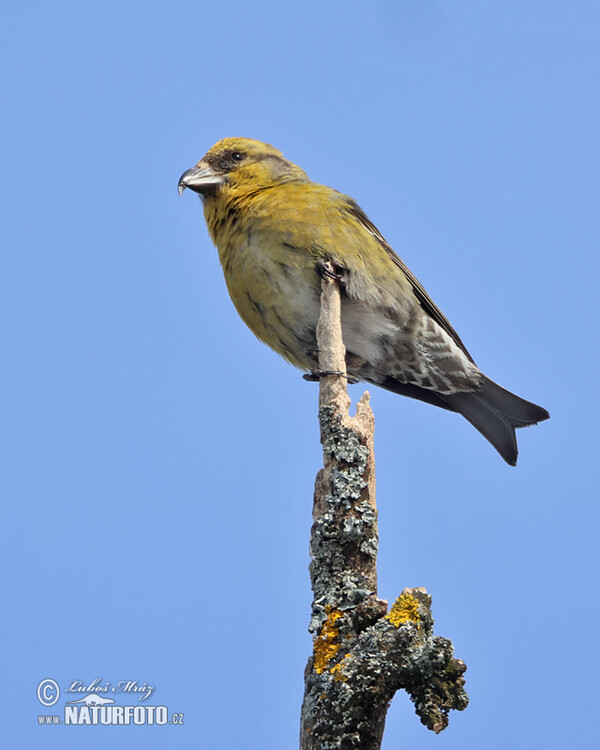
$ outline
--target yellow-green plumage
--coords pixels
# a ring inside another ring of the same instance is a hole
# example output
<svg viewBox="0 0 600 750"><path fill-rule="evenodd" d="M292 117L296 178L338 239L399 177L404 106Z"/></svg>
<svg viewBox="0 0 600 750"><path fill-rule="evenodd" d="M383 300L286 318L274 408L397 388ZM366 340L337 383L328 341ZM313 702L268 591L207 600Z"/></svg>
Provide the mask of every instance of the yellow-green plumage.
<svg viewBox="0 0 600 750"><path fill-rule="evenodd" d="M352 269L347 292L375 305L387 305L391 310L411 291L406 278L387 256L375 252L375 263L367 266L368 246L377 246L377 242L345 209L348 198L329 188L307 182L286 182L273 189L241 195L238 189L228 202L228 218L223 222L221 203L205 200L205 215L210 234L218 249L229 293L241 317L258 337L295 365L305 369L317 366L316 358L309 356L316 348L314 334L319 308L320 282L316 267L317 260L331 259L340 266ZM335 248L344 248L343 254Z"/></svg>
<svg viewBox="0 0 600 750"><path fill-rule="evenodd" d="M228 138L217 143L180 181L180 191L187 186L202 195L207 226L218 251L230 296L241 317L256 336L293 364L306 370L318 367L315 330L319 312L320 286L319 261L331 260L343 279L342 308L342 332L348 355L348 372L357 378L462 413L496 447L508 463L515 464L517 452L514 428L546 419L547 411L500 388L479 371L457 334L423 288L352 199L332 189L312 182L300 168L285 159L279 151L264 143L242 138Z"/></svg>

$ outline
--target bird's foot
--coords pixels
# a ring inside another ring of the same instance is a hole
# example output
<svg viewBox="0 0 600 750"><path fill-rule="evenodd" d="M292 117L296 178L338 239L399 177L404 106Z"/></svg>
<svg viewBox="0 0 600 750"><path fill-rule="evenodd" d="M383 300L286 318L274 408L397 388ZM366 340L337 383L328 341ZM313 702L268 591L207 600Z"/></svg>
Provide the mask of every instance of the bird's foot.
<svg viewBox="0 0 600 750"><path fill-rule="evenodd" d="M342 288L345 286L347 269L334 263L333 261L319 259L316 263L316 269L321 278L328 278L333 280Z"/></svg>
<svg viewBox="0 0 600 750"><path fill-rule="evenodd" d="M310 382L318 382L323 377L333 375L340 376L346 378L349 384L355 384L359 382L358 379L341 371L328 371L313 369L309 372L302 375L303 379Z"/></svg>

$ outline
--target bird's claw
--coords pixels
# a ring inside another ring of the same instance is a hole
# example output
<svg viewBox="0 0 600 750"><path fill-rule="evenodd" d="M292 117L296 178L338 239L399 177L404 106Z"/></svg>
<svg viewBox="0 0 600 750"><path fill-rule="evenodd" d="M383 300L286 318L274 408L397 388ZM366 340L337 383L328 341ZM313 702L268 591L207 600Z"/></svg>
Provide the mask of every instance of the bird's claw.
<svg viewBox="0 0 600 750"><path fill-rule="evenodd" d="M326 278L334 280L340 287L344 287L345 283L345 275L346 269L341 266L339 266L330 260L326 261L319 259L316 264L316 268L321 278Z"/></svg>
<svg viewBox="0 0 600 750"><path fill-rule="evenodd" d="M310 382L318 382L323 377L333 375L340 376L346 378L349 384L355 384L359 382L358 379L341 371L333 371L312 369L310 372L303 374L303 379Z"/></svg>

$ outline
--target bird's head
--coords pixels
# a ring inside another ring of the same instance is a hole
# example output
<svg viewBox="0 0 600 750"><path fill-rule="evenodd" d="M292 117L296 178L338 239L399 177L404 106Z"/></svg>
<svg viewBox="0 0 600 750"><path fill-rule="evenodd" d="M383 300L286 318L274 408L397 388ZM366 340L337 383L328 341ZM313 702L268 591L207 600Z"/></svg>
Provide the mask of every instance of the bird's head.
<svg viewBox="0 0 600 750"><path fill-rule="evenodd" d="M309 181L306 172L284 158L280 151L268 144L248 138L225 138L216 143L195 166L183 173L177 186L181 195L186 187L206 198L226 193L241 194L270 187L283 182L296 181Z"/></svg>

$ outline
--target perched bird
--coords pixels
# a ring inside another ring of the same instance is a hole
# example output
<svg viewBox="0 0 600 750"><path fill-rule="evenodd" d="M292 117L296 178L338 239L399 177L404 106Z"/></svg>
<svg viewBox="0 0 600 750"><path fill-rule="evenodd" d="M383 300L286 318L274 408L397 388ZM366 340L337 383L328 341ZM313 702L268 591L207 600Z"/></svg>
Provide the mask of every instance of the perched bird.
<svg viewBox="0 0 600 750"><path fill-rule="evenodd" d="M347 353L347 369L350 376L463 415L493 445L508 464L517 464L516 428L531 425L550 417L546 410L503 389L481 373L460 338L422 286L353 199L329 187L312 182L304 171L268 144L245 138L226 138L216 143L196 165L182 174L178 186L180 195L186 187L202 196L208 231L218 251L229 293L240 316L257 337L298 368L308 371L318 369L316 327L320 309L320 269L326 260L333 264L342 286L342 334Z"/></svg>

